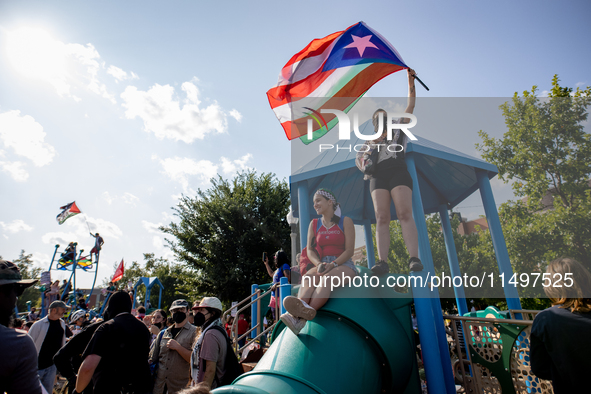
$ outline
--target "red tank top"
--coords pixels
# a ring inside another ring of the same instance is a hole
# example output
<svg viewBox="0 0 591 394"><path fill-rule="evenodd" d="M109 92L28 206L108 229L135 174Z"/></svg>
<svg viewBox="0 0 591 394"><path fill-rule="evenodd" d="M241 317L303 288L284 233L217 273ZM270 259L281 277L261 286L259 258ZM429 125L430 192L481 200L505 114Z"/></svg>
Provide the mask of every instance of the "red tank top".
<svg viewBox="0 0 591 394"><path fill-rule="evenodd" d="M338 224L335 224L331 227L327 229L322 223L322 221L318 219L314 219L313 228L316 228L316 248L320 255L320 259L326 256L340 256L345 250L345 235L343 229L343 216Z"/></svg>

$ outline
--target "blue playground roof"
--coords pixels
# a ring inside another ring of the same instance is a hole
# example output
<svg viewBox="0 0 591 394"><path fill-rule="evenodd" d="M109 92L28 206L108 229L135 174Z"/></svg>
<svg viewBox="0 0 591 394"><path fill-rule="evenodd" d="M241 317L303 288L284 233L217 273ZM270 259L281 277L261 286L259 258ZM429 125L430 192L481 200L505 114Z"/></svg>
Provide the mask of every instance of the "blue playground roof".
<svg viewBox="0 0 591 394"><path fill-rule="evenodd" d="M497 167L480 159L464 154L416 135L417 141L407 141L406 155L414 155L425 214L438 212L438 207L443 203L450 209L457 205L478 189L476 171L486 171L490 180L498 173ZM291 196L292 207L295 217L299 217L299 205L297 188L292 186L306 181L310 194L321 187L330 189L335 193L345 215L352 218L355 224L361 224L369 220L375 224L375 215L369 189L369 181L363 181L363 175L355 165L356 152L352 149L349 153L349 147L366 142L352 135L352 140L340 140L333 149L325 150L312 160L300 168L294 171L290 178ZM369 121L360 126L361 133L368 134L373 133L373 127ZM392 219L397 219L393 203L391 209Z"/></svg>
<svg viewBox="0 0 591 394"><path fill-rule="evenodd" d="M135 285L134 288L136 288L143 283L146 287L146 289L151 289L154 285L158 284L163 290L164 288L162 284L157 277L141 277Z"/></svg>

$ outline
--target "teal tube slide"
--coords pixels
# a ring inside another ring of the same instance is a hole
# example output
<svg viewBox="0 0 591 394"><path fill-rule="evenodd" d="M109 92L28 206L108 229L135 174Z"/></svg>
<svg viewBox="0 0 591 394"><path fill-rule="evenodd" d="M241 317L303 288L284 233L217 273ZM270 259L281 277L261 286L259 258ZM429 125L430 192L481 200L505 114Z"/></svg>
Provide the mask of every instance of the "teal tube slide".
<svg viewBox="0 0 591 394"><path fill-rule="evenodd" d="M318 312L315 319L308 322L299 335L295 335L280 322L272 333L272 345L253 370L238 377L232 385L218 388L213 393L269 394L273 393L292 394L324 393L328 394L357 393L420 393L420 386L411 321L410 306L412 302L412 296L397 293L386 285L387 276L380 278L380 285L374 288L340 288L335 290L331 299ZM367 268L360 267L361 274L373 275Z"/></svg>

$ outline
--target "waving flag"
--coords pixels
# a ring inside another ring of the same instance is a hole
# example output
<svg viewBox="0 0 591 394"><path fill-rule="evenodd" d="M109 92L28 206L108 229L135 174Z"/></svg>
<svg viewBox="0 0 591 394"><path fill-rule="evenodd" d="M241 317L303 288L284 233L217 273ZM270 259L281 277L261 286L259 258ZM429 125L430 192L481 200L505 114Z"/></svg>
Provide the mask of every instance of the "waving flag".
<svg viewBox="0 0 591 394"><path fill-rule="evenodd" d="M111 281L113 283L118 281L122 279L124 272L124 260L122 259L119 266L118 267L115 272Z"/></svg>
<svg viewBox="0 0 591 394"><path fill-rule="evenodd" d="M81 213L74 200L74 202L71 203L61 207L62 211L58 216L57 214L56 221L57 219L59 225L63 224L67 219L80 213Z"/></svg>
<svg viewBox="0 0 591 394"><path fill-rule="evenodd" d="M267 92L270 105L282 125L289 140L301 137L304 143L309 143L327 133L337 122L336 116L332 114L323 114L322 122L317 119L321 108L335 109L347 112L370 87L389 74L408 68L394 47L382 36L363 22L359 22L343 31L332 34L321 39L315 39L302 50L293 56L281 71L277 86ZM307 119L314 119L314 138L308 141L305 128L296 125L307 125ZM301 99L303 104L297 104Z"/></svg>

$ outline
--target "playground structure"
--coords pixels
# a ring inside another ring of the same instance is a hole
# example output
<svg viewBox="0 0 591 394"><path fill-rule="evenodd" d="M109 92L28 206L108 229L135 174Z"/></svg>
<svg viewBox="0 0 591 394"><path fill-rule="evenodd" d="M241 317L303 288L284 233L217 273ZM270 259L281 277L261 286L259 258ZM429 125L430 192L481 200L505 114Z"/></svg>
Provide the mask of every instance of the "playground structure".
<svg viewBox="0 0 591 394"><path fill-rule="evenodd" d="M158 308L156 309L161 309L162 292L164 288L160 280L156 277L141 277L135 285L134 288L134 295L137 294L137 290L139 286L144 285L146 289L144 305L146 306L149 305L150 295L151 295L151 291L154 285L159 285L159 293ZM134 297L133 305L132 308L135 309L136 299L138 297ZM146 308L148 313L149 313L147 306Z"/></svg>
<svg viewBox="0 0 591 394"><path fill-rule="evenodd" d="M94 264L90 258L82 256L83 248L77 253L77 243L73 243L73 253L70 254L69 258L64 258L64 253L56 262L56 256L60 246L58 243L55 247L49 267L47 272L51 272L55 262L56 266L56 270L66 271L71 270L72 272L62 293L59 299L67 303L69 303L70 299L64 299L64 295L69 293L71 287L74 300L76 299L76 270L81 269L86 272L94 272L93 285L85 301L87 303L93 292L98 271L98 265L100 257L100 250L96 254L96 260ZM43 284L41 290L41 310L40 317L44 317L48 312L45 304L45 289ZM48 286L52 286L50 282Z"/></svg>
<svg viewBox="0 0 591 394"><path fill-rule="evenodd" d="M410 321L410 304L414 300L428 391L432 394L456 392L447 336L445 329L438 290L412 285L409 294L399 298L390 287L369 293L371 289L336 289L328 302L296 337L280 323L273 328L272 345L253 370L240 376L232 385L216 389L214 393L337 393L348 392L379 393L384 392L415 393L420 391ZM479 189L482 199L500 274L504 274L503 290L509 309L513 311L510 319L496 315L494 319L469 315L463 286L454 288L459 316L445 316L453 322L454 346L465 392L515 392L538 393L552 392L550 385L529 373L529 331L532 322L522 319L522 310L516 286L507 282L513 273L489 180L498 174L496 166L417 136L418 140L409 142L406 151L406 162L413 181L413 212L419 237L419 255L425 268L414 275L424 279L435 274L425 219L426 214L439 213L452 276L461 276L448 211ZM327 150L292 174L290 184L293 214L300 221L300 248L306 247L308 223L313 219L310 206L314 192L321 187L330 189L337 194L343 213L364 228L369 268L375 264L371 226L376 221L368 183L364 181L354 162L356 153L341 145L341 149ZM262 333L261 317L266 311L258 285L253 285L251 306L252 328L251 337L255 338ZM280 289L281 299L292 294L292 288L283 277ZM369 121L360 126L361 134L371 134L373 127ZM339 145L365 143L359 139L355 141L341 141ZM391 214L394 221L396 213L392 204Z"/></svg>

